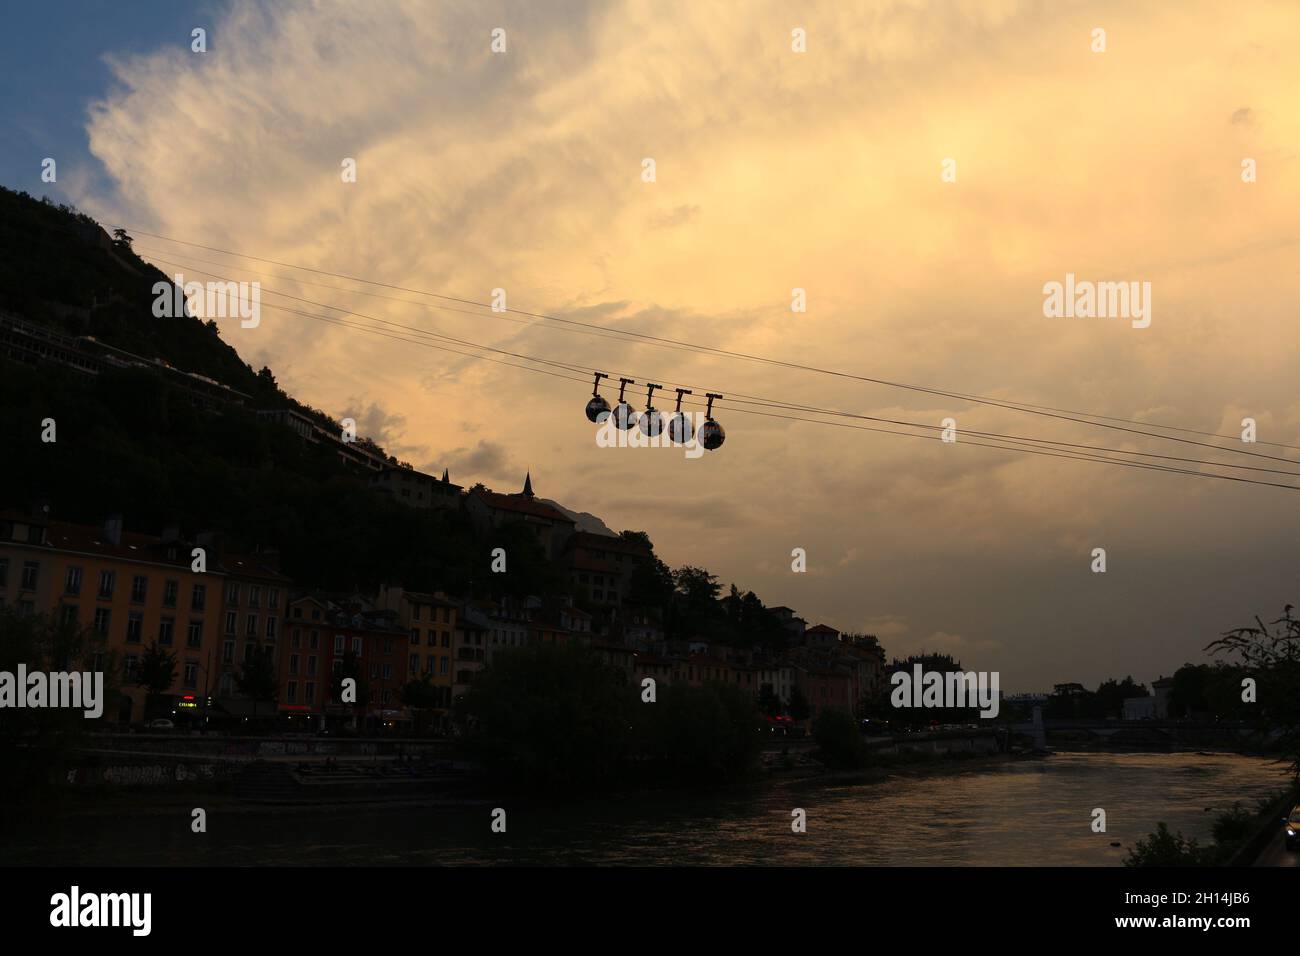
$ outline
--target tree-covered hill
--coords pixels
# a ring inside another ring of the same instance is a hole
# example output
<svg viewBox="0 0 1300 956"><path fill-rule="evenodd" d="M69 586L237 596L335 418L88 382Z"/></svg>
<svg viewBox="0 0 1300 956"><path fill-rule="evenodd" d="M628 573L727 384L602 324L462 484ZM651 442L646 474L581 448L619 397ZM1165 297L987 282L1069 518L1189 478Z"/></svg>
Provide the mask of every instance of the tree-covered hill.
<svg viewBox="0 0 1300 956"><path fill-rule="evenodd" d="M345 467L327 446L306 444L286 427L257 418L256 410L292 407L326 423L329 418L280 391L270 371L255 372L218 334L215 325L191 316L155 318L153 284L171 279L139 259L125 240L111 238L95 221L75 210L0 188L0 308L24 321L67 336L92 336L99 342L215 380L251 397L247 402L203 408L161 368L108 368L89 376L52 360L31 364L0 354L0 508L44 508L56 520L96 524L119 512L130 529L153 534L172 524L191 536L205 530L223 533L231 549L278 548L286 571L303 585L343 590L399 581L417 589L461 589L470 578L476 554L483 548L460 511L414 512L369 487L366 474ZM41 440L47 418L55 421L55 442ZM535 582L498 580L498 587L525 589Z"/></svg>
<svg viewBox="0 0 1300 956"><path fill-rule="evenodd" d="M160 358L180 369L201 374L259 398L267 408L279 404L272 382L257 375L219 336L215 325L193 317L155 318L152 310L154 283L172 279L136 256L127 242L114 241L93 219L70 208L0 187L0 307L34 323L68 335L86 335L149 359Z"/></svg>

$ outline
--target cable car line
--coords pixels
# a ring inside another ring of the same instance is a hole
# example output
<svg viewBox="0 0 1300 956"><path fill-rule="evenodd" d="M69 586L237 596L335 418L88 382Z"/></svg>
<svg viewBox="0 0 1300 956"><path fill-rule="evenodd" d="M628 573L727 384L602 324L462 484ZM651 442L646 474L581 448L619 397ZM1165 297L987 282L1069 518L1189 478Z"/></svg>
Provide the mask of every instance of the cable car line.
<svg viewBox="0 0 1300 956"><path fill-rule="evenodd" d="M1198 477L1210 478L1299 491L1299 486L1140 462L1125 461L1100 455L1028 447L1012 444L963 440L962 444L975 447L991 448L1024 454L1091 462ZM270 304L266 307L289 312L313 319L425 347L449 352L472 359L486 361L570 381L586 383L578 377L465 352L419 339L412 339L367 326L332 317L315 315L286 307ZM793 421L827 425L892 435L942 441L940 436L836 422L830 422L740 408L734 412Z"/></svg>
<svg viewBox="0 0 1300 956"><path fill-rule="evenodd" d="M1294 464L1300 463L1293 459L1266 455L1239 448L1206 443L1119 425L1139 425L1235 441L1237 437L1176 426L1141 422L1128 419L1037 404L1007 400L899 382L692 343L630 330L614 329L557 316L517 309L504 309L509 313L552 322L557 322L601 333L601 337L622 336L648 343L657 343L698 353L702 351L723 356L935 395L1099 427L1256 457L1269 458ZM490 309L489 304L465 298L392 284L223 249L142 230L127 230L171 242L237 257L378 287ZM1257 444L1300 451L1300 447L1273 442L1257 442ZM339 292L369 295L361 290L348 290L330 286ZM490 316L500 318L502 313L493 311ZM400 300L417 306L422 303Z"/></svg>
<svg viewBox="0 0 1300 956"><path fill-rule="evenodd" d="M1187 458L1121 449L1066 442L1055 440L962 429L962 434L1014 442L1030 443L1124 455L1155 458L1214 467L1239 469L1289 475L1300 477L1300 473L1224 462ZM495 352L535 363L549 365L571 372L587 373L584 367L488 346L468 340L453 337L369 315L272 290L264 290L269 294L300 301L384 324L409 333L449 342L471 348ZM863 415L830 409L821 409L811 406L802 406L757 399L747 401L739 399L742 404L755 404L765 408L778 408L843 417L935 431L942 430L941 426L880 417ZM383 334L371 327L343 321L268 303L267 307L289 312L309 318L333 322L344 327L376 332ZM1116 464L1125 463L1135 465L1142 463L1129 462L1100 455L1094 456L1070 456L1090 460L1103 461ZM836 423L794 416L768 415L772 417L819 424L840 424ZM627 409L622 414L629 428L633 422L631 407L624 400L619 403ZM543 371L529 366L518 365L514 363L496 361L496 364L533 371ZM384 335L387 337L438 348L425 341L408 339L400 336ZM988 446L1018 450L1029 454L1031 449L1013 445L992 445ZM233 281L226 277L200 269L192 271L226 281ZM599 397L598 390L599 378L608 377L605 373L596 373L597 377L593 392L593 401ZM443 349L451 352L473 358L485 358L471 353L458 352L454 349ZM1204 473L1177 469L1171 469L1161 466L1159 470L1173 470L1180 473L1199 474ZM168 260L159 260L183 268L189 268L186 264ZM883 429L863 429L881 431L887 434L911 434ZM636 381L630 377L625 377L623 387ZM763 414L742 409L732 409L743 413ZM568 376L555 376L575 381L584 380ZM711 414L712 397L708 403L709 411L705 414ZM690 389L678 389L683 393L690 394ZM1275 485L1279 487L1294 487L1287 485ZM720 395L714 394L712 398L720 398ZM589 410L588 417L592 416ZM1272 484L1266 482L1260 484Z"/></svg>

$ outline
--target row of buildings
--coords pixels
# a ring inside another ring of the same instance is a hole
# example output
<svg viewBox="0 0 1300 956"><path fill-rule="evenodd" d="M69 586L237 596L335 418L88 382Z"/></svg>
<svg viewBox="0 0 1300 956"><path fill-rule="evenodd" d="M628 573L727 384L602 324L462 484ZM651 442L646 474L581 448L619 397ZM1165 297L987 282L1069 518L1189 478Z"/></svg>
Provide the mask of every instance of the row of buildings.
<svg viewBox="0 0 1300 956"><path fill-rule="evenodd" d="M854 710L881 681L883 654L874 638L844 638L828 626L810 627L789 608L775 609L787 631L789 650L779 654L725 646L706 640L668 642L655 610L631 601L633 572L651 553L644 542L612 534L598 519L569 511L534 494L530 475L516 495L461 486L403 465L370 440L345 433L327 417L293 405L258 409L253 396L155 357L140 356L86 335L64 335L16 315L0 311L0 358L37 365L60 364L92 378L121 368L149 370L209 414L248 411L366 480L372 490L410 508L462 509L482 532L512 522L526 525L590 612L565 597L533 597L517 601L477 602L389 585L372 594L324 594L283 574L275 551L237 552L214 533L188 539L175 527L153 536L127 531L120 516L109 517L101 527L54 521L48 512L0 512L0 603L27 613L43 612L94 630L121 667L121 699L109 714L124 723L146 718L146 692L139 684L141 660L152 643L177 657L177 676L167 695L172 712L256 720L272 713L309 725L336 715L392 724L412 718L401 691L411 681L428 681L432 716L444 719L494 654L532 642L573 642L590 646L637 682L649 676L662 683L723 681L788 703L801 694L814 714L825 706ZM273 701L241 690L240 675L255 661L272 664L276 685ZM364 685L364 700L357 710L331 699L336 676L345 669ZM196 571L192 554L202 547L206 565ZM112 241L100 230L87 239L102 245Z"/></svg>
<svg viewBox="0 0 1300 956"><path fill-rule="evenodd" d="M125 531L120 517L110 517L102 527L78 525L13 511L0 513L0 603L26 615L41 612L92 630L104 640L96 668L106 667L106 654L120 667L120 699L105 710L116 722L137 722L160 714L146 712L147 692L138 682L141 658L152 643L177 658L176 677L166 696L163 713L254 721L277 715L290 725L309 730L331 717L395 725L414 718L401 691L412 680L429 684L428 717L442 721L494 655L531 643L577 643L590 647L638 684L648 676L661 684L725 682L788 705L798 691L813 714L827 706L852 711L880 687L884 653L874 638L845 639L824 624L808 628L789 608L776 609L792 632L791 648L780 653L727 647L704 640L669 643L657 621L633 608L598 618L564 598L477 601L383 585L376 594L326 595L285 576L274 552L242 553L226 550L216 534L184 540L175 528L156 536ZM600 605L617 607L624 597L637 546L622 538L572 531L562 552L568 571ZM569 521L534 498L530 488L518 495L486 495L478 499L485 508ZM276 682L274 699L241 690L241 667L260 657L272 664ZM360 707L335 701L336 678L344 669L361 687ZM195 571L194 549L203 548L205 568Z"/></svg>

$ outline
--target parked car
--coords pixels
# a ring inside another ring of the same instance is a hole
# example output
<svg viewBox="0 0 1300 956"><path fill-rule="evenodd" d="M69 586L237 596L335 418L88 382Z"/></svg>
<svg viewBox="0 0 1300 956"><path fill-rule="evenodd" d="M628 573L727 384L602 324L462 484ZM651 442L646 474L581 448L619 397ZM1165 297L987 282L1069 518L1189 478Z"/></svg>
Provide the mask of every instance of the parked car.
<svg viewBox="0 0 1300 956"><path fill-rule="evenodd" d="M1300 848L1300 804L1296 804L1292 809L1289 815L1283 819L1286 846L1287 850L1295 850Z"/></svg>
<svg viewBox="0 0 1300 956"><path fill-rule="evenodd" d="M170 730L174 729L174 724L171 720L163 718L157 718L146 723L146 728L152 730Z"/></svg>
<svg viewBox="0 0 1300 956"><path fill-rule="evenodd" d="M766 717L766 723L770 733L783 736L789 735L793 725L792 718L786 716Z"/></svg>

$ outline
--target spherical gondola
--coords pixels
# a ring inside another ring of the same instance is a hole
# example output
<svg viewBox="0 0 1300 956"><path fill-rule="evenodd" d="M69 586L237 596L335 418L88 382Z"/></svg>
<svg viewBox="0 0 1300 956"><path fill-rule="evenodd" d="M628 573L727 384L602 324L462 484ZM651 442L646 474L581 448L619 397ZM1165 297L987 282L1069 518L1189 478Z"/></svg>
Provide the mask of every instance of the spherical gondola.
<svg viewBox="0 0 1300 956"><path fill-rule="evenodd" d="M624 392L627 384L635 384L634 380L626 378L620 378L620 386L619 399L612 412L615 425L621 430L628 430L635 424L636 418L635 410L624 400Z"/></svg>
<svg viewBox="0 0 1300 956"><path fill-rule="evenodd" d="M701 445L707 450L715 450L721 446L725 440L725 432L721 425L712 418L712 407L714 399L723 398L722 394L706 393L707 400L706 421L700 428L698 439Z"/></svg>
<svg viewBox="0 0 1300 956"><path fill-rule="evenodd" d="M682 411L681 406L683 395L692 394L692 390L681 388L676 388L677 400L674 415L668 420L668 433L670 441L679 445L688 443L694 435L694 429L689 414Z"/></svg>
<svg viewBox="0 0 1300 956"><path fill-rule="evenodd" d="M664 420L662 415L653 405L653 391L657 388L663 388L659 384L648 383L646 408L639 418L637 423L641 432L648 437L658 437L663 430Z"/></svg>

